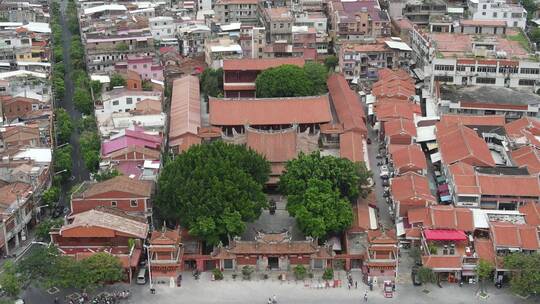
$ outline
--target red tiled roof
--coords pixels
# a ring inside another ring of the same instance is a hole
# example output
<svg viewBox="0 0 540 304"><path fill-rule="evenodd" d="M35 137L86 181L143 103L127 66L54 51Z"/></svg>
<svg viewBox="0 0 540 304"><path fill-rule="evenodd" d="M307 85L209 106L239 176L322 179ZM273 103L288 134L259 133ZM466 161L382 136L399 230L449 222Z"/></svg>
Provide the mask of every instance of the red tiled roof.
<svg viewBox="0 0 540 304"><path fill-rule="evenodd" d="M507 25L506 21L502 20L481 20L463 19L465 20L460 20L460 24L462 25L469 26L491 26L502 27L506 27Z"/></svg>
<svg viewBox="0 0 540 304"><path fill-rule="evenodd" d="M422 256L422 262L425 267L430 268L436 271L439 270L443 270L447 269L452 270L462 270L462 256L438 256L432 255L430 256Z"/></svg>
<svg viewBox="0 0 540 304"><path fill-rule="evenodd" d="M343 75L335 73L330 75L327 82L329 93L331 98L339 120L343 125L345 130L355 130L367 134L367 129L364 121L365 117L365 113L357 95L349 86Z"/></svg>
<svg viewBox="0 0 540 304"><path fill-rule="evenodd" d="M408 205L409 207L421 207L436 202L436 198L432 195L427 178L415 173L409 172L401 176L392 179L390 187L392 195L395 201L399 202L400 206L400 216L406 216L407 209L402 207L401 205Z"/></svg>
<svg viewBox="0 0 540 304"><path fill-rule="evenodd" d="M169 136L172 146L179 144L178 141L182 141L181 137L189 133L195 136L198 134L198 130L201 126L201 109L199 85L198 77L189 75L184 77L174 80L173 85L173 90L171 99L170 114L170 127Z"/></svg>
<svg viewBox="0 0 540 304"><path fill-rule="evenodd" d="M516 196L521 196L540 197L540 185L538 176L534 175L505 175L507 176L499 175L490 175L477 173L477 180L482 194L487 195Z"/></svg>
<svg viewBox="0 0 540 304"><path fill-rule="evenodd" d="M474 231L474 223L472 211L467 208L456 208L452 206L435 205L424 208L416 208L408 210L408 219L409 223L414 224L422 223L423 228L436 229L447 229L467 231Z"/></svg>
<svg viewBox="0 0 540 304"><path fill-rule="evenodd" d="M518 210L525 215L526 223L531 225L540 226L540 207L538 203L533 202L529 202L518 208L520 209Z"/></svg>
<svg viewBox="0 0 540 304"><path fill-rule="evenodd" d="M401 174L408 171L425 170L427 169L427 164L426 159L422 150L418 144L414 144L412 145L405 145L400 149L398 149L392 153L392 161L399 174Z"/></svg>
<svg viewBox="0 0 540 304"><path fill-rule="evenodd" d="M520 167L527 167L528 171L535 174L540 173L540 152L536 148L529 146L524 146L515 150L510 152L512 158L516 164Z"/></svg>
<svg viewBox="0 0 540 304"><path fill-rule="evenodd" d="M278 132L274 133L258 132L248 129L246 133L247 135L247 146L251 148L266 157L267 160L271 162L285 162L296 157L297 154L296 149L296 132Z"/></svg>
<svg viewBox="0 0 540 304"><path fill-rule="evenodd" d="M448 114L444 114L441 118L440 122L446 126L460 124L467 126L504 126L506 122L504 115L470 115Z"/></svg>
<svg viewBox="0 0 540 304"><path fill-rule="evenodd" d="M507 222L490 222L490 230L495 247L501 247L520 248L526 250L536 250L540 249L540 246L538 238L537 227L530 225L520 225Z"/></svg>
<svg viewBox="0 0 540 304"><path fill-rule="evenodd" d="M386 103L377 104L375 108L375 112L377 117L377 120L382 121L387 121L393 119L397 119L401 118L410 120L414 120L414 114L421 114L421 110L419 105L407 102L384 102Z"/></svg>
<svg viewBox="0 0 540 304"><path fill-rule="evenodd" d="M446 164L450 165L458 161L462 161L472 165L481 166L495 166L495 163L486 142L478 136L476 132L469 128L462 125L454 126L445 126L439 123L436 126L436 134L442 161Z"/></svg>
<svg viewBox="0 0 540 304"><path fill-rule="evenodd" d="M495 253L493 243L490 239L484 238L475 238L474 241L475 250L479 257L479 258L491 263L493 266L496 262L495 257Z"/></svg>
<svg viewBox="0 0 540 304"><path fill-rule="evenodd" d="M395 71L385 68L378 71L379 79L373 86L372 89L372 94L377 97L377 99L384 97L393 97L401 99L408 99L415 94L415 84L411 76L407 72L403 70L399 70Z"/></svg>
<svg viewBox="0 0 540 304"><path fill-rule="evenodd" d="M364 161L363 138L361 134L357 132L351 131L347 131L347 132L340 134L340 155L342 158L346 158L354 162L360 162Z"/></svg>
<svg viewBox="0 0 540 304"><path fill-rule="evenodd" d="M294 65L301 67L305 64L305 59L298 57L291 57L289 58L280 58L258 59L227 59L223 60L223 70L253 70L260 71L279 66L287 64Z"/></svg>
<svg viewBox="0 0 540 304"><path fill-rule="evenodd" d="M324 95L320 96L285 98L254 98L235 100L213 98L211 97L209 101L210 109L210 124L216 126L261 125L282 125L293 124L326 123L332 120L328 96Z"/></svg>
<svg viewBox="0 0 540 304"><path fill-rule="evenodd" d="M406 119L400 118L398 119L393 119L385 122L384 127L384 131L386 136L404 135L408 135L412 137L416 137L416 127L413 121Z"/></svg>
<svg viewBox="0 0 540 304"><path fill-rule="evenodd" d="M514 140L520 139L524 142L521 144L530 144L536 147L540 147L540 141L535 137L540 135L540 121L534 118L528 117L524 117L509 123L505 125L505 129L508 136L509 137Z"/></svg>

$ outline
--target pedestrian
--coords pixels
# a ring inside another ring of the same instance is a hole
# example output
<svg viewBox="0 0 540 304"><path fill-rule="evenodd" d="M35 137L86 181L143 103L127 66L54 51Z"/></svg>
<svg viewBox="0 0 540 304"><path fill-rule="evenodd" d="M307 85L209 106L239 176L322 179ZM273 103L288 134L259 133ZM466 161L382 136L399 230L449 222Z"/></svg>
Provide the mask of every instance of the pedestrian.
<svg viewBox="0 0 540 304"><path fill-rule="evenodd" d="M367 290L364 295L364 302L367 302L368 301Z"/></svg>
<svg viewBox="0 0 540 304"><path fill-rule="evenodd" d="M349 281L348 284L347 283L348 286L349 291L351 289L351 285Z"/></svg>
<svg viewBox="0 0 540 304"><path fill-rule="evenodd" d="M275 304L277 303L277 298L275 294L274 294L272 298L272 303Z"/></svg>
<svg viewBox="0 0 540 304"><path fill-rule="evenodd" d="M355 289L358 289L358 283L359 282L355 281Z"/></svg>
<svg viewBox="0 0 540 304"><path fill-rule="evenodd" d="M59 301L58 297L55 297L54 302L56 304L60 303L59 302Z"/></svg>

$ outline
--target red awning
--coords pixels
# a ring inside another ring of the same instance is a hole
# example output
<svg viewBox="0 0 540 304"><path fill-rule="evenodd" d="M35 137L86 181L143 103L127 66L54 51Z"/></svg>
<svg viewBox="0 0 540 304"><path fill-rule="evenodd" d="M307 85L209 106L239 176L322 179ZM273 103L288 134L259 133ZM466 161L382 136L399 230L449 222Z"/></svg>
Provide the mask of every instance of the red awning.
<svg viewBox="0 0 540 304"><path fill-rule="evenodd" d="M467 240L467 238L463 230L441 230L429 229L424 231L425 238L428 240L441 241L462 241Z"/></svg>

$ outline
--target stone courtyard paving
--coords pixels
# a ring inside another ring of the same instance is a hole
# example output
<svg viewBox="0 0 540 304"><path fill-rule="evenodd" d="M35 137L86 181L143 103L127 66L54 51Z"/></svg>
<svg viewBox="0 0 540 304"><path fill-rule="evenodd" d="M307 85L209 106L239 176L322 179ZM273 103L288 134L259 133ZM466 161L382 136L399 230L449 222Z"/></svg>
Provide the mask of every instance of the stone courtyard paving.
<svg viewBox="0 0 540 304"><path fill-rule="evenodd" d="M185 303L194 304L226 303L243 304L267 304L268 298L275 294L279 304L294 304L298 303L315 304L334 304L364 303L363 296L368 289L363 283L358 282L358 289L348 290L346 286L339 288L318 288L305 287L303 282L290 281L286 282L279 282L275 277L265 280L255 278L250 281L232 280L230 274L225 274L225 280L212 282L209 273L203 273L200 280L194 280L190 273L184 273L182 287L171 287L167 284L155 284L156 294L152 295L149 290L149 286L118 284L106 287L107 291L130 289L132 295L130 299L118 302L128 304L146 304L150 303L169 304ZM377 288L373 291L368 291L368 303L381 303L418 304L429 303L442 304L446 303L451 304L486 303L488 304L539 303L539 298L523 300L512 295L507 288L495 289L490 283L488 287L489 299L482 300L475 296L478 286L474 285L459 287L454 284L445 284L442 289L433 284L417 287L405 282L398 286L394 298L384 298L382 290ZM54 304L54 297L32 287L24 296L27 304ZM60 292L57 296L62 300L66 292ZM430 292L425 292L426 288Z"/></svg>
<svg viewBox="0 0 540 304"><path fill-rule="evenodd" d="M364 303L363 296L368 289L364 284L359 282L358 289L347 290L348 287L320 289L307 287L301 282L281 282L275 279L244 281L238 279L234 282L229 276L225 281L210 282L207 274L198 281L193 280L190 274L185 273L182 287L178 288L160 284L154 285L156 289L156 295L151 295L147 286L134 290L134 296L128 303L183 303L204 304L209 303L266 304L269 297L275 294L279 303ZM445 285L441 288L431 284L426 287L416 287L409 284L403 284L397 291L393 298L384 298L381 290L368 291L368 303L450 303L454 304L465 303L539 303L532 299L523 300L510 294L508 289L501 289L489 288L489 299L481 300L475 296L477 285L459 287L455 284Z"/></svg>

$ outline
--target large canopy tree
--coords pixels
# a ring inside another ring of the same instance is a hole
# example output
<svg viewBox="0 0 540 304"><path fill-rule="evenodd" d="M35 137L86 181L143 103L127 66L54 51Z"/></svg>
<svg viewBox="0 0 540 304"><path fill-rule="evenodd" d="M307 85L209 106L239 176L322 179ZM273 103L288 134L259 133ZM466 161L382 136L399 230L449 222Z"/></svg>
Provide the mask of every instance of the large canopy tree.
<svg viewBox="0 0 540 304"><path fill-rule="evenodd" d="M261 210L267 203L262 189L268 178L270 171L269 163L261 156L255 152L239 145L228 144L221 142L214 143L194 146L185 152L179 155L165 166L158 181L158 193L156 199L156 205L162 218L178 221L184 226L188 228L191 234L201 237L211 244L215 244L228 236L239 235L245 230L245 222L253 221L259 217Z"/></svg>
<svg viewBox="0 0 540 304"><path fill-rule="evenodd" d="M512 270L511 289L515 292L521 295L526 296L530 294L535 294L540 293L540 254L538 253L527 254L523 253L514 253L504 257L504 267Z"/></svg>
<svg viewBox="0 0 540 304"><path fill-rule="evenodd" d="M291 215L295 217L304 233L314 237L323 237L332 232L339 232L350 226L353 218L351 204L360 196L364 197L370 192L368 188L370 173L362 163L354 163L347 159L330 156L321 156L318 151L311 154L300 154L298 158L288 162L284 173L280 179L280 188L287 197L287 209Z"/></svg>
<svg viewBox="0 0 540 304"><path fill-rule="evenodd" d="M309 96L317 95L326 91L326 86L327 70L323 65L314 63L307 63L303 68L293 65L282 65L278 67L268 69L259 74L256 80L257 97L286 97Z"/></svg>

